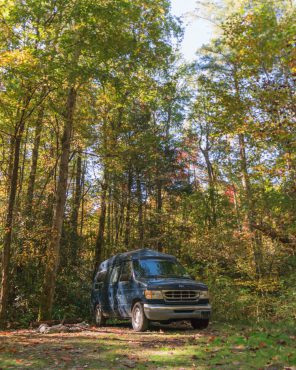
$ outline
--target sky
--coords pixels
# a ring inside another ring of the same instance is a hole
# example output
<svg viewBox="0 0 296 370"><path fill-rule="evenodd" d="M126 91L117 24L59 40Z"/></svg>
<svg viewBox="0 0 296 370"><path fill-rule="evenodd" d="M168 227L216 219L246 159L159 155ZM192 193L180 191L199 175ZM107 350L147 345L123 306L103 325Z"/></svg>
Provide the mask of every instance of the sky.
<svg viewBox="0 0 296 370"><path fill-rule="evenodd" d="M210 40L213 34L212 26L210 22L200 18L194 18L194 19L187 14L186 13L194 11L197 7L196 0L171 0L172 8L172 13L179 17L181 16L185 27L185 31L184 38L182 43L181 50L184 56L187 61L192 61L198 48L199 48Z"/></svg>

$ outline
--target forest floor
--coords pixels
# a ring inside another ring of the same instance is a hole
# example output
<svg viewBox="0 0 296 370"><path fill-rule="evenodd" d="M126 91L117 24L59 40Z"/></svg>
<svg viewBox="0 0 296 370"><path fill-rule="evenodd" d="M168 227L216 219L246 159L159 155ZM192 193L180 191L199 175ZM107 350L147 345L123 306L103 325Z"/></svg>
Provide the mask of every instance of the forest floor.
<svg viewBox="0 0 296 370"><path fill-rule="evenodd" d="M266 369L270 370L289 369L296 370L296 338L295 327L278 325L266 325L262 327L250 327L246 325L232 325L212 323L208 329L203 331L193 330L183 324L172 326L154 326L146 333L134 333L129 324L116 324L103 328L89 327L86 331L75 333L41 334L33 330L21 330L0 332L0 369L123 369L235 369Z"/></svg>

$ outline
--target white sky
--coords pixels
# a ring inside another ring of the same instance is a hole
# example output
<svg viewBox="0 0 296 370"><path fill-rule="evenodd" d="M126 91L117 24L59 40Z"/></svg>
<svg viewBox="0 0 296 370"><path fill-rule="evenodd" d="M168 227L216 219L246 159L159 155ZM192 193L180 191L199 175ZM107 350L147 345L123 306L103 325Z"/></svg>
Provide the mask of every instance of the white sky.
<svg viewBox="0 0 296 370"><path fill-rule="evenodd" d="M181 16L185 27L185 32L181 50L184 56L187 61L192 61L198 48L199 48L210 40L213 34L212 26L210 22L200 18L193 18L185 14L194 11L197 7L196 0L171 0L172 8L172 13L177 16Z"/></svg>

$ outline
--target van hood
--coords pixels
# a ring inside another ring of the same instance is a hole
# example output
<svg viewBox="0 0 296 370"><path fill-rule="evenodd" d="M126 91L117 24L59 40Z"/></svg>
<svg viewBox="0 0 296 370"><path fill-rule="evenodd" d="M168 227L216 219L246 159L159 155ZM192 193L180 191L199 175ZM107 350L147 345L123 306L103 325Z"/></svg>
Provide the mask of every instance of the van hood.
<svg viewBox="0 0 296 370"><path fill-rule="evenodd" d="M147 289L158 290L208 290L207 286L203 283L187 279L168 278L164 279L148 279L145 281L147 284Z"/></svg>

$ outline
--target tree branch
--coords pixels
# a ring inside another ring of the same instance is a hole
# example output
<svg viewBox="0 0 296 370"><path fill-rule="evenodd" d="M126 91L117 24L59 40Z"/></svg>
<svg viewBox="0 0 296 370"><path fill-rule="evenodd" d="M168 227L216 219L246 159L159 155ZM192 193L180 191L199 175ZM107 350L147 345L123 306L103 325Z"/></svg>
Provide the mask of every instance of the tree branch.
<svg viewBox="0 0 296 370"><path fill-rule="evenodd" d="M280 233L269 225L267 224L252 224L252 225L255 229L260 231L265 235L269 237L273 240L277 240L284 244L288 244L294 247L296 247L296 237L289 235Z"/></svg>

